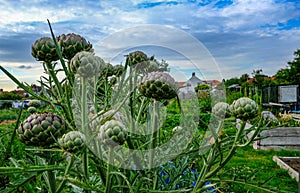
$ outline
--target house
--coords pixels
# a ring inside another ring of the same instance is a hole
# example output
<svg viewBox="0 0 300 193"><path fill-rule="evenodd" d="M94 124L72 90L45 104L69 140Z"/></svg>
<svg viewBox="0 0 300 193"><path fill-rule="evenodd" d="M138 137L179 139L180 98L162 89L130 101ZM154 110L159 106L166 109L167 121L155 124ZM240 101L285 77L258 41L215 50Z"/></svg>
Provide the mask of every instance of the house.
<svg viewBox="0 0 300 193"><path fill-rule="evenodd" d="M211 86L213 92L215 90L214 88L221 83L220 81L216 80L202 80L196 76L195 72L193 72L191 78L190 78L185 82L177 82L177 85L179 89L179 93L178 94L180 99L188 99L192 97L192 96L196 94L195 89L195 87L199 85L200 84L207 84Z"/></svg>
<svg viewBox="0 0 300 193"><path fill-rule="evenodd" d="M187 99L196 94L194 88L200 84L205 84L205 82L198 78L195 74L195 72L193 72L191 78L189 79L185 82L179 82L177 83L179 87L179 98L183 99Z"/></svg>

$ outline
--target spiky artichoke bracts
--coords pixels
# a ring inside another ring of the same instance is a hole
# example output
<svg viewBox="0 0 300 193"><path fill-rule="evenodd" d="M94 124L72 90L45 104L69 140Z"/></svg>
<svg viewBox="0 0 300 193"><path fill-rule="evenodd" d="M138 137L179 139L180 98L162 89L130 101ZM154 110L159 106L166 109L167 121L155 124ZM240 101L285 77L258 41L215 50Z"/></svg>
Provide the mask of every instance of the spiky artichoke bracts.
<svg viewBox="0 0 300 193"><path fill-rule="evenodd" d="M42 113L38 114L34 114L30 115L27 119L23 121L19 127L16 132L19 137L20 140L27 145L36 146L41 146L46 147L54 143L56 138L59 138L65 131L65 123L62 118L52 113Z"/></svg>
<svg viewBox="0 0 300 193"><path fill-rule="evenodd" d="M84 148L86 140L86 138L84 134L78 131L71 131L65 134L59 139L59 143L62 148L66 151L71 153L75 153L79 152Z"/></svg>
<svg viewBox="0 0 300 193"><path fill-rule="evenodd" d="M81 51L90 51L92 48L92 44L89 43L91 42L86 41L86 39L81 36L77 34L71 33L67 34L63 34L58 37L58 40L61 46L62 51L62 55L65 59L70 60L75 56L75 54Z"/></svg>
<svg viewBox="0 0 300 193"><path fill-rule="evenodd" d="M230 107L233 115L237 118L239 118L243 120L251 119L257 116L258 110L257 104L251 99L246 97L242 97L232 103Z"/></svg>
<svg viewBox="0 0 300 193"><path fill-rule="evenodd" d="M32 46L32 51L31 53L34 58L39 61L43 61L47 63L50 63L59 59L59 57L57 53L55 44L53 40L54 39L52 39L48 37L43 37L39 39L35 41L35 42Z"/></svg>
<svg viewBox="0 0 300 193"><path fill-rule="evenodd" d="M171 99L177 96L177 93L178 89L176 85L175 81L169 74L162 72L151 72L142 78L138 86L139 91L143 96L154 99L158 101L160 101L163 99Z"/></svg>

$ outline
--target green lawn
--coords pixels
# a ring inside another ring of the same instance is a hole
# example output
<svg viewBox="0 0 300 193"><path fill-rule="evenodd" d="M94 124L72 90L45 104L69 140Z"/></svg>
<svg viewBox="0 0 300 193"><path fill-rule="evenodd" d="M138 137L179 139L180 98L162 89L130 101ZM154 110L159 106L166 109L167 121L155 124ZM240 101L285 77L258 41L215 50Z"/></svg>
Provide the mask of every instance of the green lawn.
<svg viewBox="0 0 300 193"><path fill-rule="evenodd" d="M226 166L223 171L223 175L227 177L238 179L242 181L246 181L260 185L270 188L276 192L289 192L298 193L298 184L296 180L291 178L286 170L280 168L272 159L273 156L300 156L300 151L289 151L285 150L275 151L255 150L250 146L242 149L239 149L234 157L230 161ZM255 189L249 186L227 183L222 183L223 188L224 192L266 192L266 191Z"/></svg>

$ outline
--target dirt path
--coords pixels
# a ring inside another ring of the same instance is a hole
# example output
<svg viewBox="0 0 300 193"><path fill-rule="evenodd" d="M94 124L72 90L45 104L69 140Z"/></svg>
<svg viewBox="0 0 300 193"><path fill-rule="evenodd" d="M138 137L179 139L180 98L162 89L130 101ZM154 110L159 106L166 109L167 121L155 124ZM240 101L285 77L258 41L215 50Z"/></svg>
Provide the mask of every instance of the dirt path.
<svg viewBox="0 0 300 193"><path fill-rule="evenodd" d="M6 120L1 122L0 121L0 125L2 125L11 124L16 122L16 120Z"/></svg>

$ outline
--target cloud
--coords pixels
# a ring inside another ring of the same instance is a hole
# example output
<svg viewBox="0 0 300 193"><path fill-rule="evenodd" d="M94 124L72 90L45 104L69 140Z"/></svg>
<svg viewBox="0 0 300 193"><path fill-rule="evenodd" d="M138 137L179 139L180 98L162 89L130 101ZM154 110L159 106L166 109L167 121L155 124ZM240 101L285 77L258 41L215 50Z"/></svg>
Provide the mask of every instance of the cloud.
<svg viewBox="0 0 300 193"><path fill-rule="evenodd" d="M12 68L35 61L30 50L35 40L44 36L50 36L48 25L46 19L50 19L55 35L74 32L83 36L97 48L97 44L123 29L128 29L147 24L156 24L180 29L192 35L204 45L218 63L224 77L238 76L242 73L251 73L253 68L261 68L270 75L286 65L286 61L291 60L293 52L299 47L300 27L300 2L285 0L263 0L259 1L247 0L231 0L221 1L203 0L199 1L193 0L170 0L166 1L156 0L130 0L110 1L82 0L76 1L66 0L62 1L58 0L49 1L45 0L35 0L31 1L21 0L10 1L0 0L1 11L0 16L0 62L15 63L22 63ZM171 52L164 49L157 50L148 48L147 52L151 55L153 54L160 59L165 59L188 75L193 66L179 57L180 53ZM189 51L188 56L195 56L195 49L189 48L187 44L172 33L166 41L174 41L168 46ZM125 41L118 44L113 40L106 45L112 51L129 51ZM213 76L214 68L210 65L201 71L208 76ZM164 42L165 40L160 31L154 29L153 33L158 41ZM144 34L134 34L128 32L126 36L133 37ZM142 41L149 42L152 36L146 36ZM101 57L106 57L107 53L102 52ZM123 60L123 55L115 60ZM181 68L179 64L184 64Z"/></svg>
<svg viewBox="0 0 300 193"><path fill-rule="evenodd" d="M23 69L31 69L33 67L31 66L20 65L19 67L18 65L18 68Z"/></svg>

